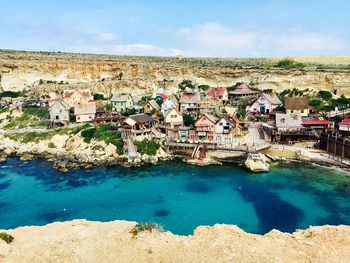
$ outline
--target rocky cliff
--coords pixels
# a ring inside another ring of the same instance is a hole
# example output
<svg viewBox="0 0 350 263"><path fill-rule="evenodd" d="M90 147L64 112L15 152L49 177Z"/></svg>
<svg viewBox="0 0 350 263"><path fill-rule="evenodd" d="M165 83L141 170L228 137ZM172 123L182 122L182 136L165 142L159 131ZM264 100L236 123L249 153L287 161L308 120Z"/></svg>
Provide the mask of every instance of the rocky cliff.
<svg viewBox="0 0 350 263"><path fill-rule="evenodd" d="M131 233L136 223L125 221L115 221L102 223L83 220L76 220L67 222L59 222L40 227L23 227L6 231L14 237L14 241L8 245L0 239L0 262L98 262L225 262L327 262L349 262L350 256L350 226L330 226L314 227L304 230L300 230L292 234L284 233L274 230L264 235L249 234L235 226L225 225L215 225L211 227L202 226L197 228L192 236L180 236L167 232L161 232L157 230L140 232L136 235Z"/></svg>
<svg viewBox="0 0 350 263"><path fill-rule="evenodd" d="M89 88L95 92L101 92L106 94L126 88L130 90L136 95L143 95L154 91L156 87L163 86L170 91L175 91L182 80L189 79L198 85L205 84L212 86L231 86L239 81L243 81L261 89L273 89L278 91L289 88L312 89L323 89L332 91L337 90L337 94L350 95L350 70L327 70L323 71L311 70L288 70L271 68L272 59L214 59L186 58L182 59L167 57L135 57L60 53L28 52L20 52L0 50L0 85L3 90L9 90L18 91L26 89L41 93L68 88Z"/></svg>

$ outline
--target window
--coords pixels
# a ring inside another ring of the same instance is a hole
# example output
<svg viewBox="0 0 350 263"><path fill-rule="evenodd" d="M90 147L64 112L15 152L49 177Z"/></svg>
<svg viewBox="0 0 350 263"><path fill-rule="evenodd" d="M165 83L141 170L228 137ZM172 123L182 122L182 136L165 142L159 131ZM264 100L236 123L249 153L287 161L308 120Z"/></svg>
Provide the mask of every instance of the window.
<svg viewBox="0 0 350 263"><path fill-rule="evenodd" d="M302 108L301 113L304 113L304 109L303 110Z"/></svg>
<svg viewBox="0 0 350 263"><path fill-rule="evenodd" d="M295 110L291 110L291 113L295 112L293 111Z"/></svg>
<svg viewBox="0 0 350 263"><path fill-rule="evenodd" d="M285 118L283 118L279 121L282 123L285 123Z"/></svg>
<svg viewBox="0 0 350 263"><path fill-rule="evenodd" d="M220 121L219 126L223 126L223 123L221 122Z"/></svg>

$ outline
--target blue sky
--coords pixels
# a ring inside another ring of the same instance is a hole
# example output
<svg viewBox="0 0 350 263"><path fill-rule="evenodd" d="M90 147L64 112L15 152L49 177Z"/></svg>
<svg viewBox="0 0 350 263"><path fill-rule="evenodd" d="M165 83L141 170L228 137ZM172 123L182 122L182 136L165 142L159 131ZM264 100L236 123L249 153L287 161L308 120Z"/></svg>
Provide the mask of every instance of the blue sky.
<svg viewBox="0 0 350 263"><path fill-rule="evenodd" d="M82 0L31 0L1 1L0 44L0 48L9 49L79 52L101 53L127 55L173 55L223 57L252 57L308 55L350 55L350 19L348 13L350 9L350 1L344 0L288 0L235 0L227 1L191 0L164 1L150 0L115 0L102 0L98 1Z"/></svg>

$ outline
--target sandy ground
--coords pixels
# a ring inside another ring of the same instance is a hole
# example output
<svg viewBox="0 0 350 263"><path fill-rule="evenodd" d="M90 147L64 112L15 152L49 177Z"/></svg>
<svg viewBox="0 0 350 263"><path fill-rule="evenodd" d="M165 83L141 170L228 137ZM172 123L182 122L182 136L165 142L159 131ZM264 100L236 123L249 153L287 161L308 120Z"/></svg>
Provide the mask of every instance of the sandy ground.
<svg viewBox="0 0 350 263"><path fill-rule="evenodd" d="M262 236L247 233L235 226L223 225L216 225L212 227L201 226L196 229L193 236L178 236L168 232L149 231L142 232L135 236L129 233L136 222L116 221L103 223L80 220L75 220L62 223L55 223L40 227L23 227L7 231L16 238L13 243L7 244L0 239L0 262L126 262L242 262L350 262L350 226L330 226L314 227L291 234L274 231Z"/></svg>

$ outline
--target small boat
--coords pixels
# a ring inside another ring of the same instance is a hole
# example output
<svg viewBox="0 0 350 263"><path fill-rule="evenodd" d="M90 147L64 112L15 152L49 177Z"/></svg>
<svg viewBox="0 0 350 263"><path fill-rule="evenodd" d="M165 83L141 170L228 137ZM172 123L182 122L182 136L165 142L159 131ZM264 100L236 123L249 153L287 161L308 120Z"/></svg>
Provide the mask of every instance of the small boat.
<svg viewBox="0 0 350 263"><path fill-rule="evenodd" d="M246 160L244 163L245 167L249 170L253 172L259 173L260 172L268 172L269 170L269 165L263 157L264 156L258 153L248 153L248 155Z"/></svg>

